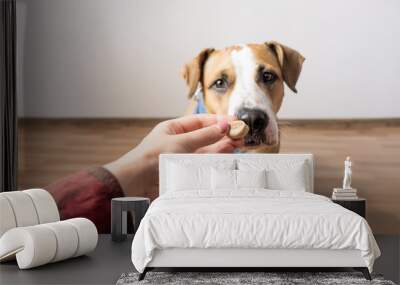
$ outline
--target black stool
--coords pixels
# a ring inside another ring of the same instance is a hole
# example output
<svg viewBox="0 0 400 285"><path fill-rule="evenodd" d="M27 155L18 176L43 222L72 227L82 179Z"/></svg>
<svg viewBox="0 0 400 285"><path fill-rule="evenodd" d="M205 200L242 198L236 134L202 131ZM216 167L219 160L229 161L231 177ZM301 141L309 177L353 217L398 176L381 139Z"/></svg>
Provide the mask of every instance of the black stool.
<svg viewBox="0 0 400 285"><path fill-rule="evenodd" d="M119 198L113 198L111 202L111 235L113 241L124 241L127 237L127 213L128 211L132 213L134 233L135 233L150 204L150 199L142 197L121 197Z"/></svg>

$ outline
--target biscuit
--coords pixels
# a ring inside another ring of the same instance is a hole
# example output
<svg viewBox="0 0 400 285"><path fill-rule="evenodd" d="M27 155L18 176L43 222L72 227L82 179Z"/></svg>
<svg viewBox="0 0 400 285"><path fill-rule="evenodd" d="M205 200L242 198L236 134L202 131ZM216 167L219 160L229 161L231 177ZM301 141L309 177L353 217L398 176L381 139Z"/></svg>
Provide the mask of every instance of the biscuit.
<svg viewBox="0 0 400 285"><path fill-rule="evenodd" d="M249 128L246 123L240 120L236 120L229 123L230 127L230 129L228 133L228 136L233 139L240 139L245 137L249 131Z"/></svg>

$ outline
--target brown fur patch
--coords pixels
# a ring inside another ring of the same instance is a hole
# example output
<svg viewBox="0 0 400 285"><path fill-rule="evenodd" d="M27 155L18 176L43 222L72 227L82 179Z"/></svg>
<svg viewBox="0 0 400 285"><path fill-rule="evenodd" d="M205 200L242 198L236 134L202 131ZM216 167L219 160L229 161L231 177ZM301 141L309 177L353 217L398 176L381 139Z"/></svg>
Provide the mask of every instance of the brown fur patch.
<svg viewBox="0 0 400 285"><path fill-rule="evenodd" d="M278 77L274 83L268 88L268 92L265 92L266 96L270 96L274 113L278 112L281 106L283 99L284 94L283 77L279 61L275 54L263 44L249 44L248 46L252 49L257 65L265 66L266 69L273 72ZM258 85L263 89L268 87L260 86L261 84Z"/></svg>
<svg viewBox="0 0 400 285"><path fill-rule="evenodd" d="M203 75L203 82L202 82L206 108L209 113L218 114L227 114L228 110L229 100L231 94L234 88L236 77L233 64L230 56L232 51L241 47L232 47L221 50L215 51L208 59L204 66ZM222 94L212 89L211 87L214 82L222 77L226 78L228 82L229 86L227 92Z"/></svg>

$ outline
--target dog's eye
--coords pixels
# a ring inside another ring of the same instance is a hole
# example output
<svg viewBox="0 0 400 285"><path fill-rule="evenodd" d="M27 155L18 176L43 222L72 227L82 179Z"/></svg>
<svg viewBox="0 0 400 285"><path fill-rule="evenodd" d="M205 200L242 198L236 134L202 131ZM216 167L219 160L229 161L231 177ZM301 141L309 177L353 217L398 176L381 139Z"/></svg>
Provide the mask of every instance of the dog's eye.
<svg viewBox="0 0 400 285"><path fill-rule="evenodd" d="M262 81L267 84L270 84L274 82L276 78L276 75L273 73L268 71L264 71L263 73L262 71Z"/></svg>
<svg viewBox="0 0 400 285"><path fill-rule="evenodd" d="M217 91L220 92L224 92L226 91L228 87L228 83L225 79L221 78L222 79L218 79L212 84L211 88L212 88Z"/></svg>

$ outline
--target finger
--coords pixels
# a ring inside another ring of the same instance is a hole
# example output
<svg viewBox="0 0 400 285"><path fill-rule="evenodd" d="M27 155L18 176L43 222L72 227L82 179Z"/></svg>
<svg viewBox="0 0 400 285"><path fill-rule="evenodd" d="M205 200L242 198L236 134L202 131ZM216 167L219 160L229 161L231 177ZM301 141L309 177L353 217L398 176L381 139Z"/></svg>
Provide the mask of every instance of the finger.
<svg viewBox="0 0 400 285"><path fill-rule="evenodd" d="M193 152L199 148L213 144L222 139L226 134L229 129L229 124L225 121L221 121L218 123L213 125L189 132L182 134L177 135L176 138L181 145L183 145L188 152Z"/></svg>
<svg viewBox="0 0 400 285"><path fill-rule="evenodd" d="M217 142L217 143L201 148L196 151L196 153L231 153L238 148L229 143L225 142Z"/></svg>
<svg viewBox="0 0 400 285"><path fill-rule="evenodd" d="M232 140L228 138L225 138L211 145L200 148L195 152L198 153L231 153L236 149L241 147L245 144L243 140Z"/></svg>
<svg viewBox="0 0 400 285"><path fill-rule="evenodd" d="M196 115L191 115L178 118L168 121L171 129L172 129L174 134L179 134L189 132L206 127L213 125L221 121L227 121L229 122L235 119L233 116L220 115L206 114L198 114Z"/></svg>

